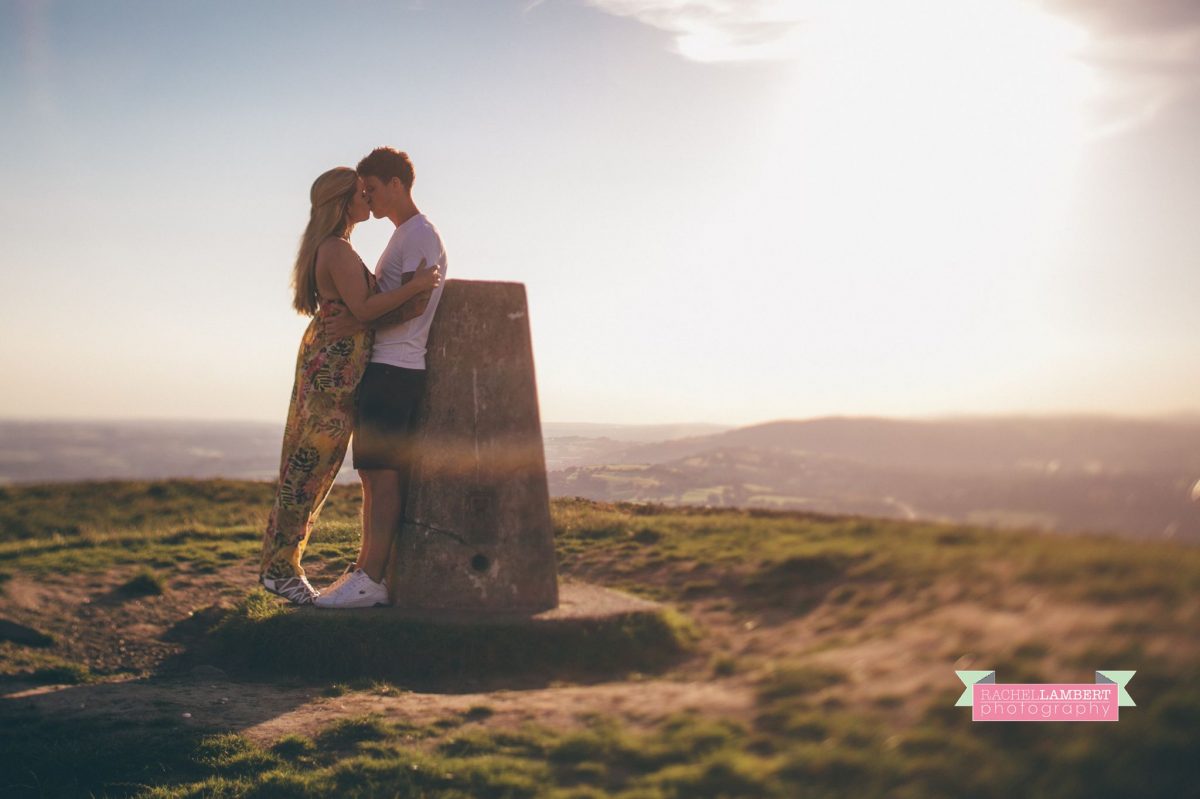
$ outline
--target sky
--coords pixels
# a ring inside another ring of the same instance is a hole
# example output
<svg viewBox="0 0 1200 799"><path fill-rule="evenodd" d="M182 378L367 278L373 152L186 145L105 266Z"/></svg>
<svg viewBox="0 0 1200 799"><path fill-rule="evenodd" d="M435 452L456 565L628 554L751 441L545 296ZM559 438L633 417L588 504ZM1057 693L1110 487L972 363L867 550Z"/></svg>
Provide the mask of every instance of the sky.
<svg viewBox="0 0 1200 799"><path fill-rule="evenodd" d="M830 415L934 416L952 414L1081 412L1142 415L1200 411L1200 4L1185 0L426 0L418 2L6 0L0 4L0 372L0 418L284 420L303 319L290 309L289 277L314 177L334 165L352 165L379 144L407 150L416 165L415 202L443 234L451 279L515 281L526 285L542 421L622 423L708 422L739 424ZM357 227L351 242L372 266L392 231L385 219Z"/></svg>

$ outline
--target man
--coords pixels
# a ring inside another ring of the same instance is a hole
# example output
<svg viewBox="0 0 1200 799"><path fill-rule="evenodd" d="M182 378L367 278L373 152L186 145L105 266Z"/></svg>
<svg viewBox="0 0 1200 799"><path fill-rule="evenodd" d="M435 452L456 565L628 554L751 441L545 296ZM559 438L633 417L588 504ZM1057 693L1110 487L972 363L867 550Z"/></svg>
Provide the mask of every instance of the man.
<svg viewBox="0 0 1200 799"><path fill-rule="evenodd" d="M359 387L357 419L353 435L353 463L361 478L363 491L363 542L355 566L315 600L317 607L368 607L388 603L388 591L384 579L392 543L401 526L411 467L415 407L424 390L427 334L443 289L440 284L371 324L376 329L372 356ZM385 146L374 150L357 165L371 211L376 218L388 218L396 228L374 271L381 291L392 290L407 282L418 268L434 264L444 278L448 261L439 233L412 201L414 170L407 154ZM334 331L354 330L356 324L346 319Z"/></svg>

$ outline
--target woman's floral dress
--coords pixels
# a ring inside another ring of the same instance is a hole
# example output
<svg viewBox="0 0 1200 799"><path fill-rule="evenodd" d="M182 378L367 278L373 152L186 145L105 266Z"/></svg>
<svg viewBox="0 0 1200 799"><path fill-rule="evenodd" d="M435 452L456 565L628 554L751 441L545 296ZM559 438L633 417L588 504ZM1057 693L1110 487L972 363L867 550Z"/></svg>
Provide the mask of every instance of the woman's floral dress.
<svg viewBox="0 0 1200 799"><path fill-rule="evenodd" d="M295 377L283 442L278 489L263 539L260 578L278 579L305 576L300 561L312 529L342 464L354 426L357 389L371 354L374 333L369 328L346 338L329 339L324 332L324 321L336 312L349 312L341 301L322 301L303 337L298 353ZM371 292L376 292L375 279L363 265L363 270Z"/></svg>

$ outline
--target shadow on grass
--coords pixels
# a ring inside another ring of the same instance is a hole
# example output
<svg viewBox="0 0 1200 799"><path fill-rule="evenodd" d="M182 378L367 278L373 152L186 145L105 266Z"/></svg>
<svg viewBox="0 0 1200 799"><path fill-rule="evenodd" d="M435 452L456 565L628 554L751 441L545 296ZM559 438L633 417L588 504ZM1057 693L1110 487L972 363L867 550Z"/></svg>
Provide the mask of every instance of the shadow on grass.
<svg viewBox="0 0 1200 799"><path fill-rule="evenodd" d="M1194 796L1200 773L1195 730L1200 723L1199 674L1148 670L1141 685L1131 686L1141 702L1112 724L975 724L968 709L956 707L957 687L930 695L926 713L915 725L893 728L868 714L814 705L804 700L839 675L832 673L790 670L760 686L759 717L751 727L735 721L682 713L666 719L650 731L634 731L616 720L597 716L582 729L558 731L527 725L515 730L472 726L467 722L488 717L484 708L422 725L378 715L339 720L310 737L292 734L263 747L234 732L195 727L167 718L82 719L39 714L7 699L0 701L0 795L86 797L322 797L424 796L428 799L462 799L467 796L512 799L680 799L838 797L933 799L970 796L985 799L1032 796L1049 799ZM72 698L90 698L111 685L71 689Z"/></svg>
<svg viewBox="0 0 1200 799"><path fill-rule="evenodd" d="M246 679L290 677L313 681L368 679L396 680L426 689L444 690L447 685L475 691L480 680L492 685L528 686L556 680L587 681L663 671L688 655L699 637L698 629L687 619L669 608L616 615L607 618L538 620L534 617L482 617L448 620L417 620L384 608L343 612L283 606L258 588L222 617L186 621L189 651L175 662L164 664L167 670L178 670L197 663L210 663Z"/></svg>
<svg viewBox="0 0 1200 799"><path fill-rule="evenodd" d="M62 709L47 712L46 703L60 703L67 697L70 708L85 706L101 701L100 694L129 689L127 684L105 684L63 688L58 696L40 695L24 698L3 697L0 703L0 795L10 799L29 797L123 797L141 794L149 787L171 781L203 778L213 770L202 758L207 740L218 732L212 728L190 723L177 712L121 713L87 716Z"/></svg>

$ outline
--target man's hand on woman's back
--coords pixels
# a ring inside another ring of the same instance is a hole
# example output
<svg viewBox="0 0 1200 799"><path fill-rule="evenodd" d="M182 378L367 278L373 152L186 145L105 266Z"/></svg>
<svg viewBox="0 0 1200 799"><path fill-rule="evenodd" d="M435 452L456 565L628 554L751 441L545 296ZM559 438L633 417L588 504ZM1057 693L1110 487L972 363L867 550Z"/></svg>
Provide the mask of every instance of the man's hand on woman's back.
<svg viewBox="0 0 1200 799"><path fill-rule="evenodd" d="M366 329L367 325L359 321L354 315L344 308L337 308L333 313L323 320L325 336L334 339L340 339L355 335Z"/></svg>

